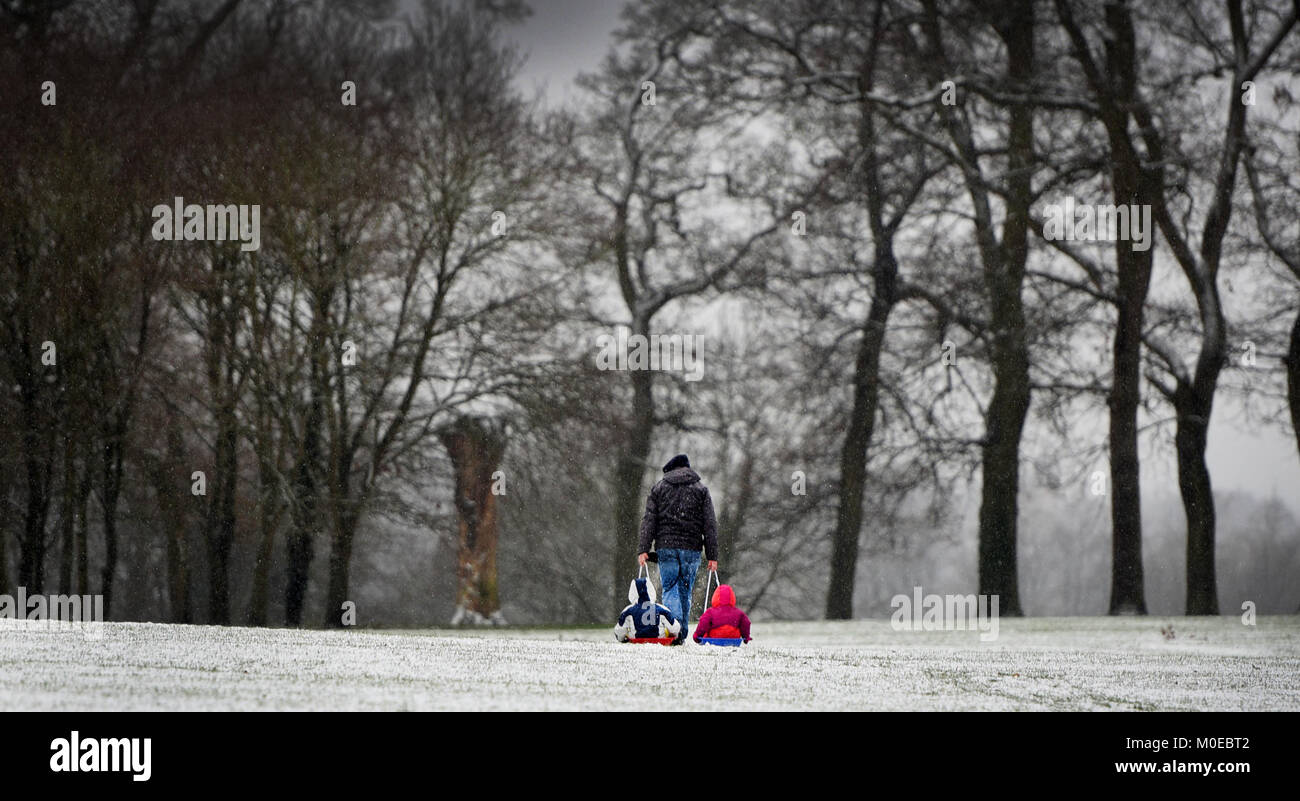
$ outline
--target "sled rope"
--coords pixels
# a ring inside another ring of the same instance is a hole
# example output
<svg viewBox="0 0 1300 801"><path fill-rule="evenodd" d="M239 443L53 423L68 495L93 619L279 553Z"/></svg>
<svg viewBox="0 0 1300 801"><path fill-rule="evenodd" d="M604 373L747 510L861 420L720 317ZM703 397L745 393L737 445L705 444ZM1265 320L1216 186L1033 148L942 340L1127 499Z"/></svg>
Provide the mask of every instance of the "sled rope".
<svg viewBox="0 0 1300 801"><path fill-rule="evenodd" d="M720 581L715 570L709 570L706 579L706 584L703 603L704 610L709 609L709 594L710 582L716 580L717 585L720 586Z"/></svg>

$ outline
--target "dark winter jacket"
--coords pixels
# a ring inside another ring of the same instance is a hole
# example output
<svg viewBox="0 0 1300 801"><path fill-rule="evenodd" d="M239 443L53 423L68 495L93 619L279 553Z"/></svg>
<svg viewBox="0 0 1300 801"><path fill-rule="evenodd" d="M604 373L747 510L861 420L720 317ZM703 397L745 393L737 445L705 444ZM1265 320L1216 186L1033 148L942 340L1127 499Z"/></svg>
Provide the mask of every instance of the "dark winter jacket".
<svg viewBox="0 0 1300 801"><path fill-rule="evenodd" d="M647 499L645 512L641 521L638 553L647 553L653 545L657 550L680 549L697 552L703 547L707 560L717 560L717 524L710 494L697 473L687 466L670 470L652 489Z"/></svg>
<svg viewBox="0 0 1300 801"><path fill-rule="evenodd" d="M750 641L750 622L746 614L736 607L736 598L733 588L729 585L721 585L714 591L711 608L705 611L696 625L693 637L697 643L703 638L741 638L746 642Z"/></svg>
<svg viewBox="0 0 1300 801"><path fill-rule="evenodd" d="M646 638L677 637L681 630L681 623L667 607L656 603L654 587L647 578L637 578L631 583L628 596L631 603L622 610L614 630L615 638L620 642L625 642L630 638Z"/></svg>

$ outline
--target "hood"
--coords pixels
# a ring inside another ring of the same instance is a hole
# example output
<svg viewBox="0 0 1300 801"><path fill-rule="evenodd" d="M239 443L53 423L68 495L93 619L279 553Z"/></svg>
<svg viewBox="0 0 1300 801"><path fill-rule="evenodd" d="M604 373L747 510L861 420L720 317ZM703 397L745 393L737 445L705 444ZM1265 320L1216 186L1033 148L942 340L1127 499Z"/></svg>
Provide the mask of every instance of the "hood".
<svg viewBox="0 0 1300 801"><path fill-rule="evenodd" d="M696 482L701 480L700 476L692 469L688 467L681 467L673 470L665 474L662 480L675 485L688 484Z"/></svg>
<svg viewBox="0 0 1300 801"><path fill-rule="evenodd" d="M736 606L736 597L733 588L729 585L720 585L713 593L711 605L714 607L725 606Z"/></svg>
<svg viewBox="0 0 1300 801"><path fill-rule="evenodd" d="M633 604L637 604L649 602L654 603L656 599L654 586L647 578L641 577L633 580L630 586L628 596L629 602Z"/></svg>

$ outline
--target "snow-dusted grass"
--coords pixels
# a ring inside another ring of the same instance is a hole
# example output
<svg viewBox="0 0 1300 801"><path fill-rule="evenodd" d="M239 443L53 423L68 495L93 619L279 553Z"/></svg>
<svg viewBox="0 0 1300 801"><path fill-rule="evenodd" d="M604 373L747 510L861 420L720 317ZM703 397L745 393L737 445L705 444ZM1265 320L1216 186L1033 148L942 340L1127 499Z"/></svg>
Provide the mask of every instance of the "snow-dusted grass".
<svg viewBox="0 0 1300 801"><path fill-rule="evenodd" d="M1253 628L1236 618L1054 618L1002 619L999 639L983 644L975 632L894 632L886 621L756 623L756 641L741 649L617 645L607 629L544 629L379 631L371 630L317 631L109 623L98 641L74 632L26 631L0 626L0 710L659 710L1013 710L1300 710L1300 616L1261 617ZM1171 624L1172 639L1160 630Z"/></svg>

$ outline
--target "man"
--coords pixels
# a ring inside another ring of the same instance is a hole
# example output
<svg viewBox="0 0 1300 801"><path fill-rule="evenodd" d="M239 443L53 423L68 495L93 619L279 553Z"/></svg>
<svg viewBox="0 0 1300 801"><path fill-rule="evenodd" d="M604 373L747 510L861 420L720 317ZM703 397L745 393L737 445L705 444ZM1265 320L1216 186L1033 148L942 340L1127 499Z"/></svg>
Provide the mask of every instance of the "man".
<svg viewBox="0 0 1300 801"><path fill-rule="evenodd" d="M655 547L663 589L663 602L682 624L675 643L684 642L689 632L688 620L694 583L699 564L701 547L705 551L709 570L717 571L717 529L714 509L708 489L702 484L700 476L691 469L686 454L677 454L663 468L664 476L650 491L640 528L638 565L646 565L650 548Z"/></svg>

